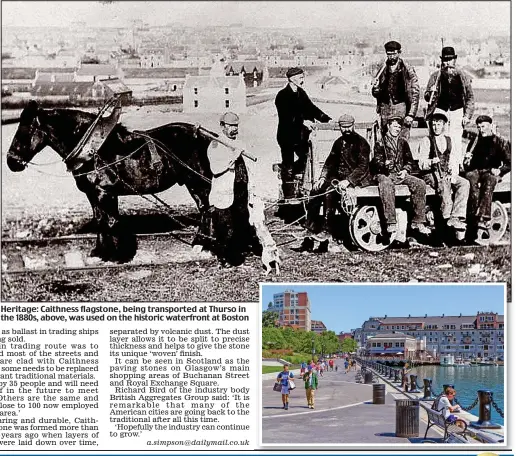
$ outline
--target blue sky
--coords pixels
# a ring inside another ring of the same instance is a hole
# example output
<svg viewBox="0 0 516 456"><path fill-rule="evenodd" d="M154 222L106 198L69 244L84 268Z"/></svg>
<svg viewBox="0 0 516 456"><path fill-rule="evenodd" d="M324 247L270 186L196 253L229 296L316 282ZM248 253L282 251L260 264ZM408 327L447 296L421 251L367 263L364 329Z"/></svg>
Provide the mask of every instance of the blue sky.
<svg viewBox="0 0 516 456"><path fill-rule="evenodd" d="M398 316L443 315L476 315L477 311L492 311L504 314L505 289L503 285L447 285L443 284L431 285L339 285L281 285L263 284L262 289L262 309L266 309L269 302L273 301L273 295L290 289L297 292L306 291L310 300L313 320L322 320L328 329L336 332L347 331L360 327L369 317Z"/></svg>

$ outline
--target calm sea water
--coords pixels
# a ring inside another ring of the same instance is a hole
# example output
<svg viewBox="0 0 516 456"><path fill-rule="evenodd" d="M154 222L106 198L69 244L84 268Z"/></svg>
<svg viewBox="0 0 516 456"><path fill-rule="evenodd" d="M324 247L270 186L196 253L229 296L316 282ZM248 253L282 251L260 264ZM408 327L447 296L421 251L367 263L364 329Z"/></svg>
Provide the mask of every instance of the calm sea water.
<svg viewBox="0 0 516 456"><path fill-rule="evenodd" d="M432 378L432 390L439 394L443 388L442 384L453 384L457 392L456 396L462 406L469 407L477 396L477 390L482 389L487 389L493 391L493 399L503 411L504 409L504 376L505 368L492 366L465 366L461 367L455 366L446 367L433 365L431 366L417 366L409 373L417 375L417 384L423 386L423 378ZM491 418L493 422L503 425L505 420L492 408ZM477 406L469 412L478 416L479 413Z"/></svg>

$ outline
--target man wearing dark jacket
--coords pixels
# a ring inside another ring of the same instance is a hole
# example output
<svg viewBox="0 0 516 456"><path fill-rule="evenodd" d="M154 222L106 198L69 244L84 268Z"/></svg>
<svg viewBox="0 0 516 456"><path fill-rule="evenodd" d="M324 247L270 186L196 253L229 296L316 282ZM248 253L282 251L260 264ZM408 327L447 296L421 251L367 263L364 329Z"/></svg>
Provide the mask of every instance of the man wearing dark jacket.
<svg viewBox="0 0 516 456"><path fill-rule="evenodd" d="M479 115L476 120L477 127L479 132L478 136L472 140L468 146L464 165L466 172L465 177L470 181L469 212L470 216L480 229L487 230L490 226L492 197L495 187L504 175L511 171L511 157L510 142L494 134L492 128L492 118L486 115Z"/></svg>
<svg viewBox="0 0 516 456"><path fill-rule="evenodd" d="M332 119L312 103L307 94L302 88L304 84L304 71L300 68L289 68L286 74L288 81L287 86L278 92L275 101L279 119L277 133L277 140L280 147L282 156L281 175L284 198L294 198L292 182L294 174L304 173L309 147L309 135L315 121L326 122ZM298 155L298 160L294 162L294 154Z"/></svg>
<svg viewBox="0 0 516 456"><path fill-rule="evenodd" d="M472 119L474 112L474 97L470 79L464 71L456 67L457 56L453 47L443 47L441 57L441 69L435 72L430 76L424 96L428 104L426 118L430 121L436 108L443 110L448 118L448 134L452 141L452 150L453 154L451 164L454 174L458 174L458 169L463 157L462 140L463 131Z"/></svg>
<svg viewBox="0 0 516 456"><path fill-rule="evenodd" d="M377 112L380 116L381 122L382 135L386 134L387 126L387 121L390 116L394 114L402 117L403 121L401 136L408 140L412 123L417 113L419 103L420 91L419 83L414 68L400 58L401 50L401 44L395 41L389 41L384 45L387 57L386 62L375 78L372 89L372 94L377 100Z"/></svg>
<svg viewBox="0 0 516 456"><path fill-rule="evenodd" d="M411 174L418 172L417 164L413 158L408 142L400 136L403 120L401 116L393 115L388 119L387 134L375 144L374 155L371 165L377 181L388 233L394 233L397 229L397 224L395 204L395 185L403 184L408 186L410 192L413 211L412 228L422 234L430 234L429 228L425 226L426 185L424 181Z"/></svg>
<svg viewBox="0 0 516 456"><path fill-rule="evenodd" d="M329 222L339 204L340 196L336 191L327 192L333 188L332 181L335 180L339 181L338 186L341 191L352 188L365 186L373 184L369 168L370 154L370 146L366 139L354 131L355 118L348 114L344 114L339 119L339 126L342 136L335 141L322 169L320 179L316 182L310 195L314 199L310 199L307 210L307 229L314 233L318 231L316 221L318 217L323 197L318 195L324 195L325 206L324 219L324 224L320 233L312 237L322 242L328 239L330 230Z"/></svg>

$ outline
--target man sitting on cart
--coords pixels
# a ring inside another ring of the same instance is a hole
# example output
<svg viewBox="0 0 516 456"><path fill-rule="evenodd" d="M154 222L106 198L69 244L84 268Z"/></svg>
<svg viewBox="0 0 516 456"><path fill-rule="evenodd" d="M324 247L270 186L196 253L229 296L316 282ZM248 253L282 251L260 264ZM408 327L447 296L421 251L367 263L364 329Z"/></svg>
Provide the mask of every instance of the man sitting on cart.
<svg viewBox="0 0 516 456"><path fill-rule="evenodd" d="M468 146L464 161L465 177L470 181L469 212L472 224L482 230L489 230L491 223L491 207L494 189L503 176L511 170L511 153L510 142L497 135L493 131L493 119L486 115L479 115L476 120L478 131L478 136L472 140Z"/></svg>
<svg viewBox="0 0 516 456"><path fill-rule="evenodd" d="M314 184L307 207L307 237L311 237L321 242L327 241L331 236L330 221L335 213L336 208L340 207L340 194L353 188L372 185L372 178L369 167L370 147L366 139L355 131L355 118L347 113L339 117L338 124L342 135L334 143L322 169L319 180ZM321 230L318 221L320 209L323 198L325 203L324 220ZM334 191L334 185L337 186L338 191Z"/></svg>
<svg viewBox="0 0 516 456"><path fill-rule="evenodd" d="M411 228L421 234L427 235L431 233L430 229L425 225L426 186L424 181L414 176L418 171L418 167L413 157L408 142L399 135L403 125L403 118L397 114L393 114L388 118L387 133L375 144L374 155L371 165L378 183L380 199L382 203L384 215L386 221L388 234L395 233L397 229L397 223L395 203L395 186L404 184L409 188L413 212Z"/></svg>
<svg viewBox="0 0 516 456"><path fill-rule="evenodd" d="M419 152L418 157L419 165L423 173L421 178L437 192L441 201L441 213L445 223L457 231L457 237L463 239L466 228L466 215L469 191L469 181L458 175L458 170L454 170L453 157L453 143L450 137L444 134L444 129L448 121L447 113L437 107L430 119L432 134L422 139L419 145Z"/></svg>

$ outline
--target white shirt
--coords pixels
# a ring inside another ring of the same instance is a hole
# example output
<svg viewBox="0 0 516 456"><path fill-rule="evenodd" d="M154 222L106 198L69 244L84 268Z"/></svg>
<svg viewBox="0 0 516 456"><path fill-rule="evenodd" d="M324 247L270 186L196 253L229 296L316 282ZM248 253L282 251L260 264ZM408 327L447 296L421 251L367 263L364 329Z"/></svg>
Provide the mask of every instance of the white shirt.
<svg viewBox="0 0 516 456"><path fill-rule="evenodd" d="M229 207L233 204L234 198L235 162L244 147L240 141L230 139L224 136L224 140L235 144L236 150L231 149L216 141L213 141L209 144L207 152L211 170L213 174L211 190L209 196L209 204L221 209L225 209Z"/></svg>
<svg viewBox="0 0 516 456"><path fill-rule="evenodd" d="M446 420L451 414L450 409L452 406L449 400L446 396L442 396L439 400L437 407L437 410L442 413L442 412L444 408L444 414Z"/></svg>
<svg viewBox="0 0 516 456"><path fill-rule="evenodd" d="M418 155L417 159L422 170L431 170L431 165L429 157L431 145L429 137L427 136L420 141L418 149ZM450 153L449 165L452 176L457 176L459 173L461 158L460 154L453 150L453 142L452 145L452 149ZM446 150L447 145L445 135L443 134L435 137L436 145L440 153Z"/></svg>

